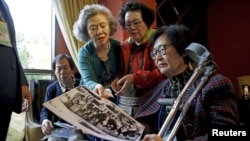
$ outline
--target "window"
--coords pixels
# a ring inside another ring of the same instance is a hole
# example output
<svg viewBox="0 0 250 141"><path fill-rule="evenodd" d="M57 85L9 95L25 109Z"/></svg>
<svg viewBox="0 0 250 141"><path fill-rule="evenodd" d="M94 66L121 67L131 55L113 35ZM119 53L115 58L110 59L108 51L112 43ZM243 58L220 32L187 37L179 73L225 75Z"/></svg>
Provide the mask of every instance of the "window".
<svg viewBox="0 0 250 141"><path fill-rule="evenodd" d="M49 76L51 79L51 66L52 46L51 42L52 12L51 0L5 0L8 5L13 18L14 23L16 31L17 46L19 55L22 65L25 70L28 79L37 78L42 78L47 79Z"/></svg>

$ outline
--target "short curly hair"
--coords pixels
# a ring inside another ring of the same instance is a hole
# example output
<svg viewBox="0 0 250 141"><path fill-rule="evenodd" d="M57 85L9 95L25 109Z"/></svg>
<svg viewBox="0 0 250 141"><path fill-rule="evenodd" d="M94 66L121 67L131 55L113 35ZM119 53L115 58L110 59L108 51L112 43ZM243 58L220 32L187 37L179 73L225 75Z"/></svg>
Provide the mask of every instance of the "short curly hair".
<svg viewBox="0 0 250 141"><path fill-rule="evenodd" d="M87 23L88 19L98 14L102 14L106 15L109 24L110 30L110 36L111 36L116 32L117 28L117 22L116 20L109 9L103 5L97 4L92 4L84 6L84 8L80 11L78 20L74 23L73 28L73 35L80 41L87 41L91 38L90 37L87 30Z"/></svg>
<svg viewBox="0 0 250 141"><path fill-rule="evenodd" d="M123 29L126 29L125 20L125 14L129 11L141 11L142 18L144 22L144 24L145 22L148 28L151 26L155 19L155 11L149 7L145 4L139 1L133 0L131 1L130 1L124 4L121 8L119 12L119 22Z"/></svg>

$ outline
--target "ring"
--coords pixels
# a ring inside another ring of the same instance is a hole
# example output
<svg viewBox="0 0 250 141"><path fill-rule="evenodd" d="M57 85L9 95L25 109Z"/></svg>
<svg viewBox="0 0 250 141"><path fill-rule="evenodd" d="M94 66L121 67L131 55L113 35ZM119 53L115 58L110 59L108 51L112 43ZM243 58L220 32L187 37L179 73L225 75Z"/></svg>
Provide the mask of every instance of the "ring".
<svg viewBox="0 0 250 141"><path fill-rule="evenodd" d="M24 101L22 105L22 109L23 111L27 111L29 106L28 101L27 99L24 99Z"/></svg>

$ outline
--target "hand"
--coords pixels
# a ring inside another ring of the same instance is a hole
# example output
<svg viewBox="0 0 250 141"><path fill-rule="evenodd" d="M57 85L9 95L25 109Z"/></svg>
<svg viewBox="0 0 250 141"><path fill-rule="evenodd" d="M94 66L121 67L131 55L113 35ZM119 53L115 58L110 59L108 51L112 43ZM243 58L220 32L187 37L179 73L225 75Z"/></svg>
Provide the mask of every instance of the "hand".
<svg viewBox="0 0 250 141"><path fill-rule="evenodd" d="M109 98L114 98L114 97L110 88L106 88L104 92L104 96L106 99Z"/></svg>
<svg viewBox="0 0 250 141"><path fill-rule="evenodd" d="M99 95L101 97L105 98L105 92L104 94L105 90L105 89L103 85L99 84L97 84L94 89L93 91Z"/></svg>
<svg viewBox="0 0 250 141"><path fill-rule="evenodd" d="M22 107L22 112L26 112L27 111L31 108L32 104L32 98L31 94L29 90L29 87L27 86L23 86L21 87L22 91L22 104L23 102Z"/></svg>
<svg viewBox="0 0 250 141"><path fill-rule="evenodd" d="M52 122L50 120L46 119L44 120L43 120L41 128L43 133L43 134L48 135L46 134L51 134L52 131L54 127L53 126Z"/></svg>
<svg viewBox="0 0 250 141"><path fill-rule="evenodd" d="M120 90L122 86L117 84L117 82L118 82L120 78L115 78L111 83L111 87L114 92L116 92Z"/></svg>
<svg viewBox="0 0 250 141"><path fill-rule="evenodd" d="M142 141L163 141L163 139L156 134L149 134L145 135Z"/></svg>
<svg viewBox="0 0 250 141"><path fill-rule="evenodd" d="M122 85L121 89L115 93L117 94L115 95L119 96L124 94L130 89L133 84L134 80L133 74L128 74L130 75L126 75L121 78L117 83L117 85L121 85L120 86Z"/></svg>

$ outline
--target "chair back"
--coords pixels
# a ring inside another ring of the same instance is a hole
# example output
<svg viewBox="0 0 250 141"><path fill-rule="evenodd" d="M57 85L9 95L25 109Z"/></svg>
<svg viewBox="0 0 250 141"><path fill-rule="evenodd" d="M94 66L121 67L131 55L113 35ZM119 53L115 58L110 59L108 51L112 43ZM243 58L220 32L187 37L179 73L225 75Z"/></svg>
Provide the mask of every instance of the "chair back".
<svg viewBox="0 0 250 141"><path fill-rule="evenodd" d="M37 122L40 122L40 113L43 106L45 96L46 92L46 89L48 86L49 85L55 81L56 80L38 80L32 79L30 82L30 91L32 95L32 102L33 106L32 110L34 118Z"/></svg>

